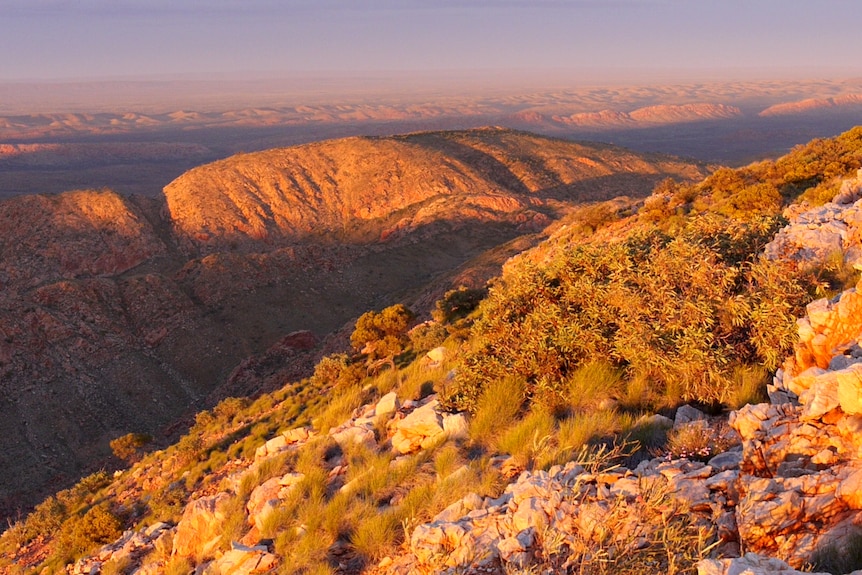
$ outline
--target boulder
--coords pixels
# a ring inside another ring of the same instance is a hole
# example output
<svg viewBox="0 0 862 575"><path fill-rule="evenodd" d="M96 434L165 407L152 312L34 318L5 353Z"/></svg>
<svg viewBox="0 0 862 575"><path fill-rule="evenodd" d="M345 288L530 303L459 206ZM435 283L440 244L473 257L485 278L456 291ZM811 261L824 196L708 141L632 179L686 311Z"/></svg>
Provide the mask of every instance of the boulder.
<svg viewBox="0 0 862 575"><path fill-rule="evenodd" d="M415 409L396 424L396 431L391 440L393 451L403 454L409 453L432 446L444 434L443 419L437 410L438 404L437 399L433 399Z"/></svg>
<svg viewBox="0 0 862 575"><path fill-rule="evenodd" d="M454 414L445 414L442 419L443 429L447 436L448 437L454 439L466 439L469 434L469 429L466 417L463 413L458 413Z"/></svg>
<svg viewBox="0 0 862 575"><path fill-rule="evenodd" d="M426 357L429 359L432 365L439 365L446 357L447 351L445 347L440 346L431 350L426 353Z"/></svg>
<svg viewBox="0 0 862 575"><path fill-rule="evenodd" d="M689 405L682 405L677 410L674 420L674 428L677 428L695 421L702 421L707 419L707 416L699 410Z"/></svg>
<svg viewBox="0 0 862 575"><path fill-rule="evenodd" d="M375 416L378 418L396 412L400 406L395 392L390 392L381 397L375 407Z"/></svg>
<svg viewBox="0 0 862 575"><path fill-rule="evenodd" d="M397 428L406 434L427 437L435 435L443 431L442 418L437 411L438 404L437 400L433 400L416 409L409 414L402 420L398 422Z"/></svg>
<svg viewBox="0 0 862 575"><path fill-rule="evenodd" d="M837 380L837 398L842 410L846 413L852 415L862 414L862 364L854 364L846 369L834 373Z"/></svg>
<svg viewBox="0 0 862 575"><path fill-rule="evenodd" d="M755 553L747 553L742 557L727 559L708 559L700 561L697 566L698 575L829 575L821 573L810 573L795 570L786 563L778 559L762 556Z"/></svg>
<svg viewBox="0 0 862 575"><path fill-rule="evenodd" d="M250 547L234 544L233 548L209 564L203 571L203 575L251 575L257 573L265 573L273 570L279 561L275 555L267 552L265 547Z"/></svg>
<svg viewBox="0 0 862 575"><path fill-rule="evenodd" d="M358 427L350 426L345 428L340 428L330 433L331 436L336 443L343 448L353 445L364 445L370 448L376 448L377 444L375 435L373 430L363 427Z"/></svg>
<svg viewBox="0 0 862 575"><path fill-rule="evenodd" d="M188 504L177 527L173 543L173 555L198 559L211 557L221 541L223 525L226 519L226 512L232 497L226 493L218 494L197 499Z"/></svg>
<svg viewBox="0 0 862 575"><path fill-rule="evenodd" d="M855 469L844 479L839 484L835 494L843 502L851 509L859 510L862 509L862 469Z"/></svg>

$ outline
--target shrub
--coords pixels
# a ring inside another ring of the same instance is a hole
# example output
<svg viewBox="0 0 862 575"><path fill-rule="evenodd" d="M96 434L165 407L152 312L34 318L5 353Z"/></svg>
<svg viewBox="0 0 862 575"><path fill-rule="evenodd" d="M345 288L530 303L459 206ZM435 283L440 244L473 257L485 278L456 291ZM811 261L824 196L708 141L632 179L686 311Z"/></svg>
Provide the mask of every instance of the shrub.
<svg viewBox="0 0 862 575"><path fill-rule="evenodd" d="M567 394L566 385L579 368L601 357L632 379L648 380L673 397L723 402L732 394L732 370L735 365L758 363L774 370L795 341L795 318L808 298L807 293L789 270L776 263L759 260L757 256L782 222L776 218L736 221L712 216L695 218L674 236L655 231L634 233L621 242L602 246L581 245L562 252L543 269L526 261L512 267L492 289L480 307L480 316L473 328L469 350L452 386L440 398L448 409L473 411L485 385L502 378L517 377L526 383L528 398L554 409Z"/></svg>
<svg viewBox="0 0 862 575"><path fill-rule="evenodd" d="M247 398L228 397L217 404L213 410L213 414L222 422L225 424L230 424L236 415L249 406L252 402Z"/></svg>
<svg viewBox="0 0 862 575"><path fill-rule="evenodd" d="M619 215L610 202L602 202L582 207L577 214L577 222L589 233L593 233L600 228L619 219Z"/></svg>
<svg viewBox="0 0 862 575"><path fill-rule="evenodd" d="M666 456L673 459L684 458L702 461L707 461L712 457L727 450L733 444L732 433L726 424L716 427L712 427L705 421L696 421L675 427L667 432L667 442L663 451Z"/></svg>
<svg viewBox="0 0 862 575"><path fill-rule="evenodd" d="M439 322L433 321L423 323L410 330L409 335L410 343L414 351L421 352L431 350L443 344L448 334L446 328Z"/></svg>
<svg viewBox="0 0 862 575"><path fill-rule="evenodd" d="M96 546L114 541L122 534L122 524L119 518L104 505L100 505L91 508L81 517L73 516L66 520L61 527L57 542L57 550L56 555L67 561L81 556Z"/></svg>
<svg viewBox="0 0 862 575"><path fill-rule="evenodd" d="M154 440L151 435L143 433L129 433L112 440L109 444L115 456L128 464L134 463L140 460L143 455L143 448Z"/></svg>
<svg viewBox="0 0 862 575"><path fill-rule="evenodd" d="M437 322L441 324L453 324L458 321L465 318L476 309L480 302L487 294L487 290L483 288L479 289L461 286L457 289L446 292L443 298L435 303L436 308L431 314Z"/></svg>
<svg viewBox="0 0 862 575"><path fill-rule="evenodd" d="M369 311L362 315L357 321L350 339L352 347L358 351L366 350L370 360L394 357L402 352L409 341L407 334L408 329L414 318L413 314L404 304L397 304L386 308L380 312Z"/></svg>
<svg viewBox="0 0 862 575"><path fill-rule="evenodd" d="M343 387L351 387L360 382L365 376L365 370L364 366L352 363L346 354L332 354L321 359L315 367L315 371L311 378L312 384L319 388L326 388L330 386Z"/></svg>

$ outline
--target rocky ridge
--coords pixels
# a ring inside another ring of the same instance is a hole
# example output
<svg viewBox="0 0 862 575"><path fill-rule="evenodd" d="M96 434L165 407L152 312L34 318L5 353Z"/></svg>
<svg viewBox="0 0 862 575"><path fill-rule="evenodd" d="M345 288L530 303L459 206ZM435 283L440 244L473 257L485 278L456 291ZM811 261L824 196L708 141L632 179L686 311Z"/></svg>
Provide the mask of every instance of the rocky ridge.
<svg viewBox="0 0 862 575"><path fill-rule="evenodd" d="M555 122L565 126L577 127L606 128L629 126L643 126L735 118L743 115L738 107L724 104L702 103L679 105L657 105L638 108L628 112L612 110L605 110L597 112L586 112L573 114L566 116L556 115L549 118Z"/></svg>
<svg viewBox="0 0 862 575"><path fill-rule="evenodd" d="M730 414L729 422L736 434L736 446L702 461L693 458L645 460L633 468L603 468L586 458L544 471L522 471L497 499L470 494L453 502L429 522L414 526L401 554L383 558L371 573L480 573L517 569L582 569L601 559L595 549L615 549L648 562L650 547L668 526L679 525L705 542L712 558L698 563L699 575L762 574L797 574L804 565L843 555L839 550L852 547L862 536L862 467L858 464L862 441L862 347L862 323L858 318L860 284L837 299L811 302L807 318L800 319L800 343L770 387L771 403L749 405ZM199 573L267 573L282 561L259 534L268 519L302 477L293 471L256 485L248 497L246 534L226 552L214 551L225 517L220 510L232 495L231 490L191 500L176 527L157 524L130 533L69 569L72 574L92 573L119 556L141 556L172 538L172 554L195 559ZM463 414L442 414L433 395L419 401L401 400L392 393L355 410L352 418L327 433L338 445L363 444L369 449L394 452L393 466L403 465L443 439L463 437L468 425ZM260 445L253 461L242 462L223 484L237 488L271 458L309 443L317 433L310 428L288 429ZM674 421L656 415L650 423L679 429L692 426L705 432L720 421L687 406L678 410ZM332 488L350 492L344 464L332 460L327 467ZM840 332L827 346L811 346L811 341ZM136 573L158 573L162 564L152 562ZM511 462L501 456L493 464L512 472ZM445 481L455 481L467 468L453 470Z"/></svg>
<svg viewBox="0 0 862 575"><path fill-rule="evenodd" d="M393 138L350 138L234 157L187 172L164 189L172 224L183 249L190 253L207 253L230 246L256 249L310 239L348 244L368 243L400 236L430 225L464 226L466 222L515 222L525 229L541 230L563 201L608 198L607 189L615 186L617 196L630 176L658 180L660 173L687 169L680 164L661 158L645 158L608 146L588 146L496 128L471 131L420 133Z"/></svg>

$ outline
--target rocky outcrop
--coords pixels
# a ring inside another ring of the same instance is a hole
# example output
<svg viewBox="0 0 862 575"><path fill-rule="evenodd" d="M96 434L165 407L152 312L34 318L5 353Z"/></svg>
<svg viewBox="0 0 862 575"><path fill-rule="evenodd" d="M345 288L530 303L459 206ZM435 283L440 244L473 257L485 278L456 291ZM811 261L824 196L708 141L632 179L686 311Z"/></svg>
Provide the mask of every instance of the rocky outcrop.
<svg viewBox="0 0 862 575"><path fill-rule="evenodd" d="M855 178L845 180L833 201L817 208L805 209L795 206L784 212L790 221L765 248L765 256L774 260L792 261L805 265L823 264L837 257L849 266L862 260L862 177L862 170Z"/></svg>
<svg viewBox="0 0 862 575"><path fill-rule="evenodd" d="M734 552L736 531L733 509L737 496L734 485L737 471L730 469L721 471L708 464L683 460L652 460L634 470L622 468L604 472L591 471L574 462L545 471L525 472L496 499L482 498L472 494L452 504L429 523L418 526L410 536L410 559L402 559L393 572L407 572L412 568L442 572L479 573L496 564L516 570L537 563L560 570L575 569L590 564L599 546L613 554L626 549L646 547L654 542L656 519L689 523L691 529L710 530Z"/></svg>
<svg viewBox="0 0 862 575"><path fill-rule="evenodd" d="M802 395L811 384L812 379L822 375L826 369L841 370L855 364L862 355L859 340L862 335L862 285L858 284L855 288L847 290L830 300L824 298L813 301L806 307L807 315L797 320L798 332L798 342L794 345L794 355L787 359L777 374L773 392L790 392L797 397Z"/></svg>
<svg viewBox="0 0 862 575"><path fill-rule="evenodd" d="M166 523L157 523L137 531L127 530L117 541L104 546L92 555L79 560L67 568L67 572L71 575L88 575L101 572L105 565L111 562L118 565L135 565L140 564L142 559L158 548L169 550L171 541L176 530Z"/></svg>
<svg viewBox="0 0 862 575"><path fill-rule="evenodd" d="M824 111L836 108L847 108L853 106L862 106L862 94L846 94L841 96L824 98L809 98L793 102L786 102L773 105L768 107L760 112L758 116L765 117L791 115L812 112Z"/></svg>
<svg viewBox="0 0 862 575"><path fill-rule="evenodd" d="M191 501L185 508L182 518L178 524L173 542L173 554L199 560L212 557L221 542L223 524L226 518L226 509L230 501L230 496L225 492Z"/></svg>
<svg viewBox="0 0 862 575"><path fill-rule="evenodd" d="M829 575L822 573L813 573L794 569L785 562L775 558L762 556L755 553L746 553L743 557L717 560L704 560L698 566L698 575L756 575L761 574L784 575Z"/></svg>

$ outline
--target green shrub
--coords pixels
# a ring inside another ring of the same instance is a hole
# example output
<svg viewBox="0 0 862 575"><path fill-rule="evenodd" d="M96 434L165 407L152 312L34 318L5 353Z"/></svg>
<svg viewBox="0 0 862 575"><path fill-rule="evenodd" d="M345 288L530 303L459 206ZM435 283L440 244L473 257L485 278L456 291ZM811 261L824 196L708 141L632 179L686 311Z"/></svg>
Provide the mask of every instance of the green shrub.
<svg viewBox="0 0 862 575"><path fill-rule="evenodd" d="M474 311L481 301L487 294L487 290L483 288L479 289L461 286L457 289L446 292L443 298L437 301L432 315L437 322L441 324L453 324L460 320L465 318Z"/></svg>
<svg viewBox="0 0 862 575"><path fill-rule="evenodd" d="M726 424L714 428L703 421L699 421L676 427L668 431L666 444L663 450L663 454L672 459L684 458L702 461L707 461L712 457L727 450L733 443L731 432Z"/></svg>
<svg viewBox="0 0 862 575"><path fill-rule="evenodd" d="M410 330L409 336L411 347L417 352L424 352L435 348L442 345L449 333L441 323L434 321L422 323Z"/></svg>
<svg viewBox="0 0 862 575"><path fill-rule="evenodd" d="M601 202L582 207L577 211L577 223L588 233L593 233L602 227L619 219L617 211L610 202Z"/></svg>
<svg viewBox="0 0 862 575"><path fill-rule="evenodd" d="M579 368L601 357L632 379L649 380L672 400L676 397L724 402L733 392L732 371L735 365L758 363L774 370L795 341L795 319L809 296L789 269L757 257L782 222L776 218L739 221L711 216L695 218L674 236L659 232L638 232L615 244L575 246L560 253L543 269L525 261L511 267L479 307L481 315L473 327L469 349L452 387L441 396L445 408L474 411L485 385L508 376L524 380L530 399L555 410L568 395L567 384ZM618 382L612 382L608 393L616 393Z"/></svg>
<svg viewBox="0 0 862 575"><path fill-rule="evenodd" d="M344 388L354 386L360 382L365 376L366 371L364 366L351 362L350 358L345 354L333 354L323 358L315 367L315 371L311 378L312 384L320 388L326 388L332 386Z"/></svg>
<svg viewBox="0 0 862 575"><path fill-rule="evenodd" d="M230 424L238 413L250 406L251 402L248 398L243 398L229 397L218 403L213 410L213 413L217 419L225 424Z"/></svg>
<svg viewBox="0 0 862 575"><path fill-rule="evenodd" d="M407 331L414 318L413 314L404 304L396 304L378 312L370 311L365 313L357 320L354 331L351 335L350 340L354 349L358 351L367 350L369 360L391 358L401 353L409 342Z"/></svg>
<svg viewBox="0 0 862 575"><path fill-rule="evenodd" d="M129 433L110 441L110 446L114 455L119 459L129 464L135 463L141 459L144 447L153 441L152 435L141 433Z"/></svg>
<svg viewBox="0 0 862 575"><path fill-rule="evenodd" d="M91 508L81 517L73 516L66 520L61 527L58 537L56 555L66 561L80 557L97 546L114 541L122 534L122 521L104 505L99 505Z"/></svg>

